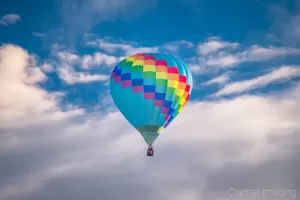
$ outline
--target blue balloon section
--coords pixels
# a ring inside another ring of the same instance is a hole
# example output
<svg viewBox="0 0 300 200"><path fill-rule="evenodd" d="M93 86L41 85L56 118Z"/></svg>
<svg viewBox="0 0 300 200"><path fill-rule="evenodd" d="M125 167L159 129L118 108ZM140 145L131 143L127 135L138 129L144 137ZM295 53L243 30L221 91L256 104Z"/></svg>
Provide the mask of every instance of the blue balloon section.
<svg viewBox="0 0 300 200"><path fill-rule="evenodd" d="M144 53L130 56L121 61L113 70L110 81L110 87L111 95L115 104L123 115L141 134L148 145L152 145L161 132L168 126L181 111L190 97L192 89L192 76L185 63L171 55L152 53Z"/></svg>

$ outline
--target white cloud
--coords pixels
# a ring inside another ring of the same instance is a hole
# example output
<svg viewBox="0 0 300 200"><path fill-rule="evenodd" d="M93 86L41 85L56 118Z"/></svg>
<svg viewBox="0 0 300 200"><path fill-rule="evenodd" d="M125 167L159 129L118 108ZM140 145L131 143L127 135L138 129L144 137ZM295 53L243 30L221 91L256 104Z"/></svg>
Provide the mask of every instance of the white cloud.
<svg viewBox="0 0 300 200"><path fill-rule="evenodd" d="M271 72L253 79L244 81L234 82L227 85L222 89L218 91L215 95L218 96L234 94L243 92L251 90L262 87L277 81L282 81L291 78L295 77L300 76L300 66L283 66L278 69L276 69Z"/></svg>
<svg viewBox="0 0 300 200"><path fill-rule="evenodd" d="M162 137L160 143L176 143L176 145L184 145L184 143L191 148L201 142L208 144L219 144L226 141L241 140L252 142L254 145L246 151L242 153L245 156L243 162L251 162L262 161L278 149L273 149L272 145L266 145L267 137L271 135L283 135L295 132L300 131L300 126L299 122L300 118L299 109L300 98L299 94L300 84L288 92L279 96L265 96L247 95L238 97L234 99L211 102L198 102L190 103L178 118L175 123L165 130L166 137ZM222 157L215 156L214 161L221 165Z"/></svg>
<svg viewBox="0 0 300 200"><path fill-rule="evenodd" d="M0 115L1 127L4 127L13 125L17 127L37 121L62 119L68 116L77 115L82 113L81 109L67 110L66 112L62 112L59 107L59 99L62 94L56 93L50 93L38 86L38 84L46 80L47 78L45 74L35 64L34 58L29 55L27 51L17 46L11 45L10 44L0 47L0 89L1 93L0 104Z"/></svg>
<svg viewBox="0 0 300 200"><path fill-rule="evenodd" d="M62 47L55 45L52 50L52 55L59 60L54 64L57 65L56 69L59 76L65 83L70 84L81 83L85 83L99 81L107 81L110 77L106 74L101 73L93 74L86 72L81 71L90 69L95 68L102 70L115 65L119 60L119 58L114 56L109 55L100 52L96 52L92 54L88 54L80 55L76 53L71 52L70 50L66 50L65 47ZM75 70L76 66L80 68L79 70Z"/></svg>
<svg viewBox="0 0 300 200"><path fill-rule="evenodd" d="M288 56L300 55L300 49L294 48L275 47L271 46L267 47L263 47L256 45L254 45L241 52L235 52L235 53L224 51L219 52L215 54L208 55L207 57L199 59L200 64L204 67L228 68L231 68L236 66L242 63L249 62L256 62L272 60L277 59Z"/></svg>
<svg viewBox="0 0 300 200"><path fill-rule="evenodd" d="M156 46L152 47L136 47L136 44L134 44L130 42L125 42L109 41L106 39L99 39L92 41L88 41L87 44L88 45L92 46L97 47L109 53L115 53L120 50L121 52L122 50L123 55L127 56L132 55L138 53L147 53L156 52L160 49Z"/></svg>
<svg viewBox="0 0 300 200"><path fill-rule="evenodd" d="M41 69L45 72L53 72L55 70L53 65L55 64L51 62L46 62L42 64Z"/></svg>
<svg viewBox="0 0 300 200"><path fill-rule="evenodd" d="M125 50L132 48L132 46L133 45L124 43L125 44L114 42L110 42L105 39L99 39L92 41L88 41L87 44L88 45L100 48L109 53L115 53L118 49Z"/></svg>
<svg viewBox="0 0 300 200"><path fill-rule="evenodd" d="M0 21L0 24L5 25L14 24L18 22L19 21L21 21L21 17L19 15L15 14L7 14L3 16L2 17Z"/></svg>
<svg viewBox="0 0 300 200"><path fill-rule="evenodd" d="M52 53L52 54L56 55L58 53L56 52L63 51L65 48L66 50L66 45L61 44L57 43L55 43L51 45Z"/></svg>
<svg viewBox="0 0 300 200"><path fill-rule="evenodd" d="M117 57L109 55L99 52L95 52L94 54L90 54L82 55L82 56L72 53L68 51L59 51L54 53L59 59L61 64L74 65L78 65L83 69L88 69L93 67L106 66L112 66L116 64L119 61Z"/></svg>
<svg viewBox="0 0 300 200"><path fill-rule="evenodd" d="M32 170L20 177L16 174L12 174L11 178L17 176L15 180L10 184L0 184L1 199L9 199L20 198L42 190L47 182L59 177L71 177L77 174L93 175L95 169L94 166L98 166L96 171L101 171L111 175L116 173L113 169L121 165L128 160L132 160L135 156L144 157L140 152L145 146L142 142L142 137L135 133L132 133L132 129L119 113L99 113L96 115L90 115L85 118L83 123L77 123L73 121L68 121L57 127L59 121L48 129L44 126L41 133L33 132L38 135L28 140L23 136L27 134L27 138L31 135L21 129L18 131L25 133L19 136L16 130L5 137L1 134L0 146L1 152L0 157L5 153L19 152L30 149L34 150L45 147L51 149L57 149L66 148L64 152L60 152L59 155L54 154L50 165L46 164L42 161L37 163L38 168L32 165ZM131 163L127 167L123 166L123 171L134 170ZM42 157L49 155L44 148ZM78 146L74 149L74 143L78 143ZM87 167L91 170L86 171ZM30 155L38 155L34 153ZM71 147L71 151L68 150Z"/></svg>
<svg viewBox="0 0 300 200"><path fill-rule="evenodd" d="M284 58L290 56L295 56L300 55L300 48L282 47L268 46L252 45L248 47L244 48L240 47L239 43L233 43L224 41L217 37L211 37L206 41L198 45L199 54L196 58L196 61L188 62L187 63L191 71L196 74L202 74L214 72L217 72L221 69L226 69L236 67L242 63L257 62L264 62L272 60L276 60ZM175 50L176 48L172 49Z"/></svg>
<svg viewBox="0 0 300 200"><path fill-rule="evenodd" d="M250 62L261 62L270 60L274 60L282 58L289 56L293 56L300 55L300 49L298 48L281 47L269 46L265 47L257 45L253 45L247 48L243 49L240 47L239 43L234 43L223 41L217 37L213 37L204 42L199 44L198 49L199 49L198 68L195 68L195 71L199 71L200 74L206 71L210 71L209 68L213 68L217 69L224 68L230 68L235 67L243 63ZM203 69L197 69L201 67Z"/></svg>
<svg viewBox="0 0 300 200"><path fill-rule="evenodd" d="M196 64L188 64L187 63L188 67L192 73L197 74L203 73L205 69L200 66Z"/></svg>
<svg viewBox="0 0 300 200"><path fill-rule="evenodd" d="M58 69L58 73L60 78L68 84L83 83L98 81L105 81L109 79L109 77L108 75L100 74L91 75L91 74L83 72L77 72L70 66L66 64L61 64L61 65Z"/></svg>
<svg viewBox="0 0 300 200"><path fill-rule="evenodd" d="M177 40L179 41L175 41L167 43L163 45L163 48L167 49L168 51L174 53L179 53L177 52L181 49L179 48L193 48L194 46L194 44L188 41L182 40Z"/></svg>
<svg viewBox="0 0 300 200"><path fill-rule="evenodd" d="M279 160L290 156L287 152L291 150L274 143L271 137L281 136L288 137L293 133L299 133L300 129L300 89L299 85L290 91L274 95L247 95L228 100L205 102L191 101L168 128L164 131L155 143L156 154L151 160L145 156L146 145L138 132L131 127L124 117L113 109L91 113L76 119L60 120L65 119L67 114L59 109L59 97L64 94L51 94L37 85L46 79L46 75L37 68L33 59L23 49L13 46L5 46L0 52L0 90L4 90L5 98L0 100L0 121L5 123L5 131L0 130L0 156L4 164L1 168L0 177L0 192L5 200L26 198L35 199L52 199L54 192L57 199L69 198L75 200L84 198L117 199L121 196L124 200L146 199L201 199L207 183L207 177L218 169L222 169L227 163L238 167L237 163L245 165L265 168L264 164L270 159ZM77 72L68 63L81 63L84 56L63 52L60 56L61 65L57 70L62 79L69 83L107 80L106 76ZM249 87L267 84L272 81L298 74L298 66L292 67L284 66L272 74L251 83ZM290 165L290 170L296 173L286 175L280 167L280 173L285 185L295 184L298 166ZM111 100L106 92L100 99L100 106L111 105ZM57 119L54 123L39 127L41 119L46 115L50 119ZM229 80L221 76L211 80L208 84L223 83ZM22 118L6 115L7 110L23 113ZM71 116L82 114L82 111L74 109L70 106L69 112ZM39 119L31 122L29 126L18 127L23 122L33 118ZM224 187L228 186L229 179L223 176L219 176ZM255 183L265 179L263 175L256 180L250 179ZM280 161L276 166L283 167ZM79 195L73 191L81 191ZM152 183L156 183L154 188Z"/></svg>
<svg viewBox="0 0 300 200"><path fill-rule="evenodd" d="M190 49L194 47L194 44L188 41L182 40L174 41L166 43L160 46L156 45L157 46L146 47L140 46L138 43L130 41L114 40L115 39L108 37L103 38L105 39L97 39L93 40L87 39L86 44L86 45L96 47L101 49L111 54L122 52L122 55L127 56L138 53L152 53L162 51L166 51L169 53L177 53L181 49Z"/></svg>
<svg viewBox="0 0 300 200"><path fill-rule="evenodd" d="M223 74L208 81L203 83L203 85L210 85L215 84L222 85L226 83L230 80L231 72L227 72Z"/></svg>
<svg viewBox="0 0 300 200"><path fill-rule="evenodd" d="M127 56L132 55L138 53L154 53L159 51L159 48L157 47L133 47L131 48L126 50L126 54Z"/></svg>
<svg viewBox="0 0 300 200"><path fill-rule="evenodd" d="M239 57L234 54L229 54L221 52L217 55L211 55L207 58L202 60L204 60L204 62L203 63L199 63L203 66L212 66L220 68L232 67L238 65L241 61Z"/></svg>
<svg viewBox="0 0 300 200"><path fill-rule="evenodd" d="M95 55L84 55L82 58L82 63L81 65L83 69L88 69L95 66L105 65L110 66L115 65L118 61L117 57L108 55L101 53L97 52L93 54Z"/></svg>
<svg viewBox="0 0 300 200"><path fill-rule="evenodd" d="M80 56L76 55L76 54L68 52L69 51L61 51L63 52L58 52L57 55L61 62L63 63L72 64L70 65L74 64L77 64L80 60Z"/></svg>
<svg viewBox="0 0 300 200"><path fill-rule="evenodd" d="M101 39L90 39L95 35L87 34L85 36L86 43L84 43L88 46L99 48L106 52L110 54L117 54L123 56L127 56L132 55L138 53L157 53L155 52L168 53L177 54L181 51L185 51L189 49L193 49L195 45L191 42L184 40L171 41L161 45L149 46L143 46L139 44L136 42L131 41L117 40L113 38L109 37L105 37Z"/></svg>
<svg viewBox="0 0 300 200"><path fill-rule="evenodd" d="M222 49L237 49L235 48L239 47L239 43L234 43L223 41L220 38L216 37L211 37L205 42L199 44L198 47L198 48L200 55L206 55L211 54L217 52Z"/></svg>
<svg viewBox="0 0 300 200"><path fill-rule="evenodd" d="M250 48L243 52L239 55L241 62L247 62L260 61L264 61L278 58L279 57L295 55L299 55L300 53L300 49L294 48L275 47L271 46L267 47L263 47L256 45L254 45L250 47Z"/></svg>
<svg viewBox="0 0 300 200"><path fill-rule="evenodd" d="M8 165L18 163L18 156L22 156L22 168L14 167L9 168L7 181L0 185L0 193L6 196L6 200L30 197L46 199L55 191L56 198L73 195L76 189L80 188L81 193L80 198L88 196L106 197L113 199L115 193L122 194L123 199L162 199L171 198L182 199L187 198L199 200L207 183L206 178L217 169L221 169L228 164L241 164L259 167L273 157L278 161L289 156L284 148L269 140L269 136L281 135L286 136L295 131L300 131L299 87L278 97L272 96L245 96L234 99L211 102L191 102L171 125L164 131L155 144L156 154L150 161L145 155L146 146L138 132L133 130L119 112L106 114L100 114L87 116L83 123L69 122L60 127L54 126L46 129L41 133L31 129L29 134L22 130L19 135L14 132L9 133L9 138L19 142L15 146L5 140L6 145L0 145L2 154L5 153ZM282 174L281 179L288 178L290 183L296 179L289 180L294 176L285 175L281 169ZM159 165L160 167L150 173L145 173L146 170ZM220 180L227 186L228 178L223 176ZM58 191L57 190L62 184L70 186ZM0 175L7 176L4 170ZM255 181L266 180L262 177ZM153 191L153 182L157 183ZM195 155L201 158L195 160ZM113 192L108 189L113 187ZM90 189L94 188L99 192ZM178 162L179 158L183 162Z"/></svg>

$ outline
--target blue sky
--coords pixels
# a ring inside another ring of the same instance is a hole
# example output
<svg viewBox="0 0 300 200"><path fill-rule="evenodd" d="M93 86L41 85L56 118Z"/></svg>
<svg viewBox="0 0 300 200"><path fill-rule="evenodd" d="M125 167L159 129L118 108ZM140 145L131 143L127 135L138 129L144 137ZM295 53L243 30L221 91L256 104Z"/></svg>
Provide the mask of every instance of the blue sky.
<svg viewBox="0 0 300 200"><path fill-rule="evenodd" d="M144 2L140 0L72 0L34 1L12 0L0 3L0 93L0 158L5 164L0 173L0 199L52 199L51 193L57 193L56 199L77 198L119 199L118 194L122 194L124 199L209 199L216 195L223 199L235 199L234 195L229 195L227 191L230 187L241 188L287 188L299 190L299 173L293 174L299 166L292 161L298 156L300 125L300 95L300 4L295 0L254 0L250 1L236 0L155 0ZM193 74L194 84L192 95L185 109L157 141L157 154L151 162L144 155L145 146L142 139L117 111L110 97L108 86L109 76L114 67L122 58L138 52L159 52L172 54L184 60ZM162 166L156 172L144 174L149 166ZM261 195L262 200L274 198L274 194L268 197ZM151 181L159 184L157 188L152 188ZM279 166L288 167L288 173ZM81 193L74 194L74 190L81 190ZM241 172L237 179L236 171ZM247 174L253 175L251 181ZM67 185L64 190L57 189ZM139 175L132 178L132 174Z"/></svg>
<svg viewBox="0 0 300 200"><path fill-rule="evenodd" d="M281 30L276 25L274 10L278 7L292 14L295 12L295 2L283 3L279 1L232 1L229 5L228 1L198 1L194 0L188 1L153 1L145 3L135 0L124 2L88 1L84 3L69 1L47 1L43 2L27 1L13 1L4 3L0 11L2 17L13 12L21 18L13 24L2 25L0 34L1 42L16 44L26 49L32 54L36 54L40 62L49 59L57 63L57 56L53 56L53 45L64 45L63 51L71 51L75 54L81 56L98 52L115 57L126 56L131 52L126 51L119 54L108 52L104 48L100 49L86 43L102 38L102 43L128 44L134 42L133 48L145 47L147 51L151 51L153 47L161 47L168 45L174 48L179 48L177 52L160 49L156 51L163 51L177 55L183 59L189 64L200 68L204 68L199 60L206 56L199 54L199 47L208 41L216 41L220 44L226 44L230 47L220 53L230 54L233 49L236 54L249 51L254 44L258 47L248 54L254 54L263 48L270 51L266 53L265 57L271 56L271 58L246 58L243 62L237 61L224 69L219 70L212 73L194 73L196 85L206 81L227 71L233 71L231 79L237 81L251 78L266 73L274 68L284 64L293 65L299 63L299 53L292 53L294 47L294 43L280 42ZM98 96L105 88L100 81L90 81L85 84L68 84L58 78L56 72L47 74L50 78L43 86L52 91L63 91L68 93L65 101L87 107L94 106L98 103ZM215 85L204 88L199 88L190 99L204 98L219 89ZM97 67L90 71L89 74L97 74L104 70L106 74L110 73L113 65L105 71L102 67ZM227 62L220 59L236 59L225 56L219 57L220 62ZM221 68L218 62L214 68ZM230 42L239 46L230 46ZM187 42L179 44L175 41ZM213 57L207 59L213 61ZM275 55L280 51L279 56ZM80 65L76 70L80 70Z"/></svg>

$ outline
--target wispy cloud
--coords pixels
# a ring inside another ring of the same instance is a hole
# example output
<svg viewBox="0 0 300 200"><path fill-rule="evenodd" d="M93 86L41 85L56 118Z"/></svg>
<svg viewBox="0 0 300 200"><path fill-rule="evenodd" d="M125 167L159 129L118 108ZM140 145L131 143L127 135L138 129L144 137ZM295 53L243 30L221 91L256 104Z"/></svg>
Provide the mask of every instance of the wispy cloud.
<svg viewBox="0 0 300 200"><path fill-rule="evenodd" d="M118 51L121 51L122 54L126 56L128 56L136 53L145 52L143 53L152 52L156 52L160 49L159 48L158 46L150 47L142 47L135 43L127 41L114 41L116 40L111 41L111 39L98 39L91 41L87 41L87 45L99 48L109 53L118 53Z"/></svg>
<svg viewBox="0 0 300 200"><path fill-rule="evenodd" d="M73 85L71 84L80 83L84 83L98 81L105 81L109 79L109 76L104 74L91 74L84 72L78 72L74 70L74 68L68 65L64 64L62 64L58 69L58 73L60 78L68 84Z"/></svg>
<svg viewBox="0 0 300 200"><path fill-rule="evenodd" d="M78 65L83 69L89 69L95 67L108 66L112 66L118 62L119 61L118 57L113 56L105 54L100 52L96 52L93 54L80 55L64 50L62 51L58 51L53 54L57 56L58 60L59 58L60 63L64 63L70 65Z"/></svg>
<svg viewBox="0 0 300 200"><path fill-rule="evenodd" d="M108 55L101 53L97 52L92 55L86 55L82 56L82 65L81 63L82 69L88 69L97 66L105 65L110 66L112 66L118 62L118 61L117 57Z"/></svg>
<svg viewBox="0 0 300 200"><path fill-rule="evenodd" d="M144 46L136 42L132 41L117 40L113 38L109 37L105 37L100 39L91 39L87 33L85 39L85 44L88 46L99 48L108 53L113 54L120 53L124 56L128 56L133 54L142 52L147 53L162 52L167 53L178 54L181 50L184 51L188 49L193 49L195 45L191 42L184 40L180 40L168 42L160 45L150 46Z"/></svg>
<svg viewBox="0 0 300 200"><path fill-rule="evenodd" d="M55 69L59 76L65 83L70 85L78 83L100 82L104 82L106 83L109 78L109 74L105 71L109 70L109 68L113 66L119 62L120 58L115 56L109 55L105 53L99 52L97 51L92 54L85 54L81 55L77 52L69 49L63 46L57 44L52 47L52 54L54 63L51 63L52 66L55 65ZM42 68L47 73L47 65ZM97 73L95 72L91 72L92 69L98 69Z"/></svg>
<svg viewBox="0 0 300 200"><path fill-rule="evenodd" d="M193 63L187 63L189 68L192 73L197 74L201 74L206 72L206 68L203 67L197 64Z"/></svg>
<svg viewBox="0 0 300 200"><path fill-rule="evenodd" d="M133 20L150 7L155 6L157 1L156 0L152 1L130 0L113 0L109 1L97 0L88 0L84 1L76 0L66 0L61 2L62 5L60 6L62 19L67 33L67 39L69 42L73 42L79 37L83 36L87 32L89 32L92 28L98 24L103 22L112 21L117 19L122 20ZM140 9L132 9L132 5L139 5L138 8ZM130 10L130 12L127 11Z"/></svg>
<svg viewBox="0 0 300 200"><path fill-rule="evenodd" d="M170 52L174 53L178 53L181 48L185 48L183 49L189 48L193 48L194 46L194 44L188 41L184 40L177 40L179 41L174 41L167 43L163 45L163 48L169 51Z"/></svg>
<svg viewBox="0 0 300 200"><path fill-rule="evenodd" d="M232 74L232 72L227 72L217 77L215 77L210 80L201 84L205 85L206 85L206 86L215 84L222 85L228 82L229 81Z"/></svg>
<svg viewBox="0 0 300 200"><path fill-rule="evenodd" d="M91 74L87 72L77 71L75 70L75 66L79 66L79 68L85 70L90 69L94 67L98 68L111 66L119 61L115 56L111 56L97 52L93 54L89 54L81 56L67 51L61 51L54 54L58 57L57 70L59 76L65 83L70 84L81 83L85 83L97 81L107 81L110 77L106 74Z"/></svg>
<svg viewBox="0 0 300 200"><path fill-rule="evenodd" d="M57 52L57 57L59 58L60 62L66 63L71 65L73 64L77 64L81 58L80 57L80 56L70 52L66 51L59 51L61 52Z"/></svg>
<svg viewBox="0 0 300 200"><path fill-rule="evenodd" d="M211 54L223 49L237 49L235 48L239 47L239 43L233 42L227 42L220 39L222 38L216 37L211 37L206 41L204 42L199 44L198 47L198 48L200 55L206 55Z"/></svg>
<svg viewBox="0 0 300 200"><path fill-rule="evenodd" d="M51 72L55 71L54 64L56 63L52 62L47 62L47 61L43 63L41 67L41 69L45 72Z"/></svg>
<svg viewBox="0 0 300 200"><path fill-rule="evenodd" d="M276 36L280 38L280 43L282 43L295 46L300 44L300 12L300 3L297 1L295 1L295 5L293 8L294 12L289 9L288 9L287 5L281 4L273 4L269 6L269 15L272 20L273 23L272 30Z"/></svg>
<svg viewBox="0 0 300 200"><path fill-rule="evenodd" d="M237 43L232 43L220 40L221 39L213 37L209 38L207 42L201 43L198 47L199 52L198 63L193 65L192 70L196 73L204 73L215 70L233 68L238 66L243 63L258 62L264 62L272 60L276 60L284 58L290 56L296 56L300 55L300 49L298 48L287 47L267 46L263 46L255 44L248 47L242 47Z"/></svg>
<svg viewBox="0 0 300 200"><path fill-rule="evenodd" d="M41 38L46 36L46 34L44 33L36 32L31 33L33 34L33 36L37 37L41 37Z"/></svg>
<svg viewBox="0 0 300 200"><path fill-rule="evenodd" d="M14 24L17 23L19 21L21 21L21 17L19 15L15 14L7 14L3 16L0 20L0 26L1 24L4 25Z"/></svg>
<svg viewBox="0 0 300 200"><path fill-rule="evenodd" d="M224 51L218 53L213 55L210 55L202 60L202 65L211 67L224 68L229 68L234 67L242 63L249 62L256 62L265 61L269 60L276 59L287 56L300 55L300 49L295 48L273 47L272 46L268 47L263 47L256 45L254 45L241 52L232 53Z"/></svg>
<svg viewBox="0 0 300 200"><path fill-rule="evenodd" d="M279 57L290 56L295 55L299 55L300 53L300 49L296 48L280 47L275 47L271 46L267 47L262 47L258 45L253 45L248 49L240 54L238 54L238 57L240 57L240 62L247 62L264 61L278 58Z"/></svg>
<svg viewBox="0 0 300 200"><path fill-rule="evenodd" d="M272 71L271 72L261 76L255 78L250 80L234 82L227 85L222 89L218 91L218 92L214 95L219 96L234 94L239 93L251 90L258 88L260 88L269 84L279 81L283 81L287 79L300 76L300 66L283 66L279 68Z"/></svg>

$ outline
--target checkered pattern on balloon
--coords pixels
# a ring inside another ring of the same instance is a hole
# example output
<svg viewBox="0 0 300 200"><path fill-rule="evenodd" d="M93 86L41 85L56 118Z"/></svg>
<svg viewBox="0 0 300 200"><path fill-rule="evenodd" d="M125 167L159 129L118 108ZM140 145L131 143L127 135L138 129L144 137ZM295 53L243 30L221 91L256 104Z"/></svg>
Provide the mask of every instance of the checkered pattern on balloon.
<svg viewBox="0 0 300 200"><path fill-rule="evenodd" d="M123 88L127 88L131 87L134 93L143 93L145 99L155 102L155 106L162 107L161 111L165 116L165 122L163 126L165 128L169 125L176 116L180 113L190 97L190 92L191 86L187 82L187 77L183 74L179 74L178 70L176 66L167 66L166 60L156 60L154 56L143 54L136 54L126 58L117 65L114 69L111 76L115 83L121 84Z"/></svg>

